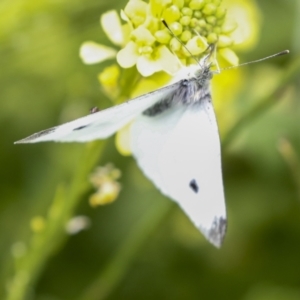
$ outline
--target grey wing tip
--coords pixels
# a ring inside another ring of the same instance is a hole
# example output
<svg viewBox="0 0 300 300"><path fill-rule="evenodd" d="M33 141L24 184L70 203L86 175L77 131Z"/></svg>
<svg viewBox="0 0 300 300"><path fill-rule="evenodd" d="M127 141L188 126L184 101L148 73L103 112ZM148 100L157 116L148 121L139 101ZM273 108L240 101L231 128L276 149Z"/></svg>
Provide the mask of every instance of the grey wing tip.
<svg viewBox="0 0 300 300"><path fill-rule="evenodd" d="M20 144L31 143L31 141L35 138L32 136L28 136L30 137L27 137L23 139L19 140L13 143L16 144Z"/></svg>
<svg viewBox="0 0 300 300"><path fill-rule="evenodd" d="M227 225L227 221L225 217L215 217L213 222L211 228L203 230L203 228L200 228L203 233L204 231L205 236L211 244L212 243L215 247L219 248L221 247L226 233Z"/></svg>
<svg viewBox="0 0 300 300"><path fill-rule="evenodd" d="M24 143L23 140L20 140L13 143L14 144L20 144Z"/></svg>
<svg viewBox="0 0 300 300"><path fill-rule="evenodd" d="M52 127L52 128L41 131L37 133L35 133L25 138L18 141L14 142L14 144L20 144L31 143L35 143L37 139L41 137L51 133L55 131L56 127Z"/></svg>
<svg viewBox="0 0 300 300"><path fill-rule="evenodd" d="M15 142L13 143L16 144L22 144L29 143L33 143L36 138L38 137L37 134L34 134L30 136Z"/></svg>

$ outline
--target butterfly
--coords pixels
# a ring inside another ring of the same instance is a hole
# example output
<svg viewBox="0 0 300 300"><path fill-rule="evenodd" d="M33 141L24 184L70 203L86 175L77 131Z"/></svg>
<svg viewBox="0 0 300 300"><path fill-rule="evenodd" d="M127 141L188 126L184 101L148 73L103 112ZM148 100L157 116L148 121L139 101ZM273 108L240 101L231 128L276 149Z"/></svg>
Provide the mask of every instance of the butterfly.
<svg viewBox="0 0 300 300"><path fill-rule="evenodd" d="M106 139L124 126L131 122L131 148L133 155L142 171L164 195L177 202L193 223L214 246L220 247L224 238L227 224L225 203L222 178L221 157L219 134L210 91L210 83L213 73L210 68L211 64L208 59L209 54L196 65L183 68L176 78L173 83L124 103L101 111L93 110L91 114L67 123L34 134L15 143L33 143L49 141L64 142L86 142L98 139Z"/></svg>

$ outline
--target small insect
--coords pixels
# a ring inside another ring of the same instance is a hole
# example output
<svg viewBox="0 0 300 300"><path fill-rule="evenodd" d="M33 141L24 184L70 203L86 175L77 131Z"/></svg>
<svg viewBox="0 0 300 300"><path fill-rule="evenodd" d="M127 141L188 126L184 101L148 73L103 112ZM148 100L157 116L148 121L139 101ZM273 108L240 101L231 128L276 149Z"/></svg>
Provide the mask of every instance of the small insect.
<svg viewBox="0 0 300 300"><path fill-rule="evenodd" d="M196 65L183 68L174 81L174 83L119 105L100 111L94 111L89 115L65 124L36 133L15 143L34 143L47 141L68 142L85 142L107 138L131 121L131 144L132 152L139 166L147 177L151 180L162 193L177 202L193 223L214 246L221 247L226 232L227 220L222 175L219 134L210 91L210 83L213 73L210 69L211 64L209 61L212 51ZM284 51L269 57L285 54L289 51Z"/></svg>
<svg viewBox="0 0 300 300"><path fill-rule="evenodd" d="M90 110L90 114L92 114L98 112L99 112L99 108L97 107L92 107Z"/></svg>

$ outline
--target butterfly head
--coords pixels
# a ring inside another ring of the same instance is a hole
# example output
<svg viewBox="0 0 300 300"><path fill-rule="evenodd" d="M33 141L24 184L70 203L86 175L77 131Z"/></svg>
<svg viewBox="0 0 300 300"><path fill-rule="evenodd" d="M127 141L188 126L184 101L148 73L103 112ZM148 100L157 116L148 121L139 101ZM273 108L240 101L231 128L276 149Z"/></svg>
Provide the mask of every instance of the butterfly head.
<svg viewBox="0 0 300 300"><path fill-rule="evenodd" d="M201 83L209 82L212 77L213 77L213 73L210 69L211 65L211 62L210 62L206 64L201 65L203 66L199 68L199 67L195 70L194 77L198 83L199 82L201 86L202 85Z"/></svg>
<svg viewBox="0 0 300 300"><path fill-rule="evenodd" d="M202 60L197 64L191 65L187 67L182 68L177 74L172 81L172 82L176 82L181 80L196 81L200 83L203 83L210 80L212 78L213 74L210 69L211 65L211 63L206 64L202 63L204 61Z"/></svg>
<svg viewBox="0 0 300 300"><path fill-rule="evenodd" d="M216 48L214 44L211 44L207 49L208 54L206 55L199 61L195 58L195 62L198 62L195 64L191 65L187 67L183 67L178 73L173 82L184 79L197 81L199 84L203 86L207 82L209 82L215 72L210 70L213 63L212 61L215 60L215 55L216 51L215 50Z"/></svg>

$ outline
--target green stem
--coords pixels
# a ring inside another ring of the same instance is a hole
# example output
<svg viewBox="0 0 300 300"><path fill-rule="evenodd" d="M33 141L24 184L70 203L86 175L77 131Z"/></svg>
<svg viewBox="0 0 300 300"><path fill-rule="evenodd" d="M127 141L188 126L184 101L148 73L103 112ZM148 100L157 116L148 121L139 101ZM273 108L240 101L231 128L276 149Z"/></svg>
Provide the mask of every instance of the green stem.
<svg viewBox="0 0 300 300"><path fill-rule="evenodd" d="M289 169L292 177L295 183L295 184L299 198L300 200L300 160L298 154L296 150L288 139L282 137L279 141L278 145L278 149Z"/></svg>
<svg viewBox="0 0 300 300"><path fill-rule="evenodd" d="M48 213L48 217L45 222L45 228L40 232L34 233L27 251L24 256L16 260L16 270L14 276L10 282L6 300L22 300L26 299L32 286L35 282L46 263L49 258L53 253L67 238L65 227L67 221L72 217L83 194L88 190L89 186L87 180L88 176L102 152L104 146L104 142L88 144L80 161L79 167L75 174L74 179L68 189L62 186L58 187L56 194Z"/></svg>

